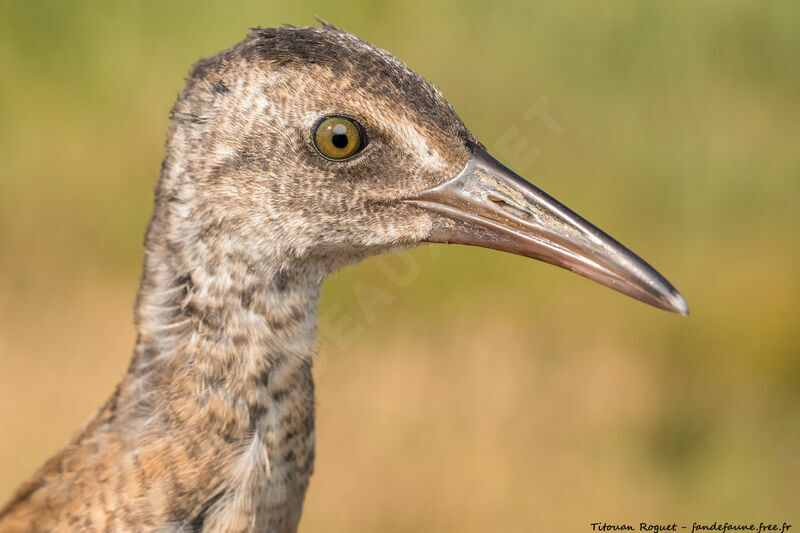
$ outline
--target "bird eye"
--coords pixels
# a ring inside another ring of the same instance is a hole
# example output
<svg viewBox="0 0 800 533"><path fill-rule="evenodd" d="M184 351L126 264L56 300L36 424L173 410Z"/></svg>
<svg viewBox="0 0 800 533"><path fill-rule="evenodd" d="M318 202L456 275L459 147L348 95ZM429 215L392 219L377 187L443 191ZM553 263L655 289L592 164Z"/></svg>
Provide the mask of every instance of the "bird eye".
<svg viewBox="0 0 800 533"><path fill-rule="evenodd" d="M364 147L365 136L359 124L352 120L341 116L323 118L317 125L313 135L315 148L325 157L334 160L344 160L354 155Z"/></svg>

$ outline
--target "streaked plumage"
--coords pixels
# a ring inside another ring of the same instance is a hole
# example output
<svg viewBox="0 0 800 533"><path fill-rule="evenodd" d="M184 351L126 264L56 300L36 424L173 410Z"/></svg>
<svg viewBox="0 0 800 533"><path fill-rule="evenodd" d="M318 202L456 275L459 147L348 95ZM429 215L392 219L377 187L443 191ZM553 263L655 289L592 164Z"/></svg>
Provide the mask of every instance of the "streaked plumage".
<svg viewBox="0 0 800 533"><path fill-rule="evenodd" d="M135 311L138 336L130 369L105 405L68 444L23 485L0 514L0 532L57 531L262 531L295 532L314 461L314 386L311 373L321 283L327 274L371 255L428 241L477 244L543 258L592 277L595 263L601 281L660 307L682 310L670 286L610 244L602 250L628 262L618 273L609 258L579 267L518 240L512 233L493 235L489 219L516 216L519 220L502 224L521 228L535 219L531 205L517 190L493 181L490 207L498 212L465 219L463 204L448 207L448 179L498 175L508 171L500 168L473 175L467 162L484 161L482 147L436 90L392 56L328 24L318 28L257 29L236 46L196 64L172 112L165 156L146 239L144 269ZM320 156L311 143L312 131L321 118L335 114L354 118L369 137L367 147L351 159L333 162ZM627 281L633 287L648 275L653 287L625 290Z"/></svg>

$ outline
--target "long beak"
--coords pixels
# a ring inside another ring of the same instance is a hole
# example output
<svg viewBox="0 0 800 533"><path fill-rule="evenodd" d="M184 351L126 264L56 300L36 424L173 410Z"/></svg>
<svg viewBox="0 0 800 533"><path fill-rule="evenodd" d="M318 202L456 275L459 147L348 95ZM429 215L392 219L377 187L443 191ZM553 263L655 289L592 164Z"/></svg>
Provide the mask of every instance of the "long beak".
<svg viewBox="0 0 800 533"><path fill-rule="evenodd" d="M457 176L406 200L434 213L434 228L426 240L430 242L466 244L509 252L537 259L569 270L658 308L684 315L689 315L688 305L682 296L661 274L632 252L608 235L544 192L522 178L493 158L482 147L469 143L473 156Z"/></svg>

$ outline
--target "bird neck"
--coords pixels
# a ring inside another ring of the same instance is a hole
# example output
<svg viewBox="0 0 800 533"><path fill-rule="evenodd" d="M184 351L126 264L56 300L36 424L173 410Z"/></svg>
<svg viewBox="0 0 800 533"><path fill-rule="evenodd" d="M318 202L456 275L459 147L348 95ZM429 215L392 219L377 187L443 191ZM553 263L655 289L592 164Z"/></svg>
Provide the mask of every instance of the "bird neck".
<svg viewBox="0 0 800 533"><path fill-rule="evenodd" d="M209 379L222 377L220 364L225 368L225 379L229 381L244 377L236 373L264 374L285 363L310 365L315 348L317 321L316 315L321 289L321 276L299 269L261 265L256 268L234 258L214 262L213 267L202 261L176 268L174 259L149 253L136 306L137 343L136 358L146 366L174 365L183 358L190 357L194 366L206 364ZM162 252L167 256L172 255L167 246Z"/></svg>
<svg viewBox="0 0 800 533"><path fill-rule="evenodd" d="M293 268L285 262L249 262L243 252L213 253L192 239L175 239L151 225L148 237L145 267L136 307L138 338L130 369L120 389L119 405L126 405L141 432L186 449L203 449L202 456L194 459L192 468L181 475L184 486L215 487L213 497L217 520L232 520L229 515L255 516L256 509L236 509L230 502L245 505L262 505L264 523L296 523L314 462L314 387L311 371L317 324L316 314L323 276L308 266Z"/></svg>

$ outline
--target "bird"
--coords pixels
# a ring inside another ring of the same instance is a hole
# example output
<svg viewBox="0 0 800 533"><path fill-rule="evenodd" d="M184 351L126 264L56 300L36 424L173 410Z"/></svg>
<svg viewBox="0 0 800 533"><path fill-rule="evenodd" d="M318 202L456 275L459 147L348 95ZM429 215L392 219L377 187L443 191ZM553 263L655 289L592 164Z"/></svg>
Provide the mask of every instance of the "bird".
<svg viewBox="0 0 800 533"><path fill-rule="evenodd" d="M165 154L156 188L153 214L146 231L142 275L135 305L136 342L129 368L109 398L64 447L42 465L0 511L0 532L146 531L169 532L296 532L314 465L315 420L312 366L316 351L317 309L323 280L338 269L378 254L408 249L424 243L463 244L514 253L557 265L663 310L688 315L686 300L663 276L623 245L493 158L434 86L389 53L321 19L318 27L253 28L241 42L194 65L170 114Z"/></svg>

